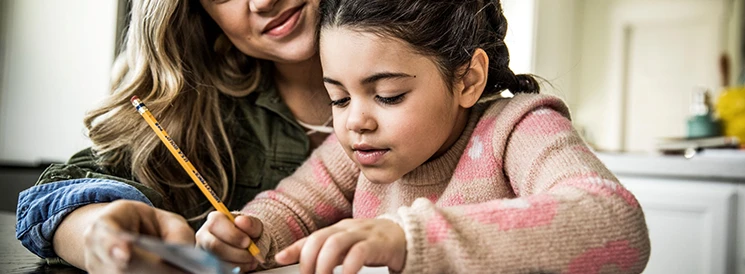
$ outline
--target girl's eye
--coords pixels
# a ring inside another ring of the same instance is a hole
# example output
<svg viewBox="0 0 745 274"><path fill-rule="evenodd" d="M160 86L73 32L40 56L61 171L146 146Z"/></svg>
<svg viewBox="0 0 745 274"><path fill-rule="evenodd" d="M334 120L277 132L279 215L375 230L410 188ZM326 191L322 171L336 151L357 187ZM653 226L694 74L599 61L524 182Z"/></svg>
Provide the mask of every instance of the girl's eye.
<svg viewBox="0 0 745 274"><path fill-rule="evenodd" d="M395 96L391 97L387 97L375 96L376 100L384 104L389 105L394 105L402 102L406 93L402 93L402 94Z"/></svg>
<svg viewBox="0 0 745 274"><path fill-rule="evenodd" d="M335 107L342 107L346 106L349 101L349 97L348 97L337 100L333 100L331 101L331 105Z"/></svg>

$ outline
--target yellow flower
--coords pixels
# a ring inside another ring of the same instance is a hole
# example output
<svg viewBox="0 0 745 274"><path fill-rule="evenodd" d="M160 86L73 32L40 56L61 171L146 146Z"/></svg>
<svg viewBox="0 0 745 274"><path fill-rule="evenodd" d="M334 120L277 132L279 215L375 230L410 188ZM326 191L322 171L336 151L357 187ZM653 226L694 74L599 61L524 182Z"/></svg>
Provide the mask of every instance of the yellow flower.
<svg viewBox="0 0 745 274"><path fill-rule="evenodd" d="M734 136L739 138L741 142L745 142L745 87L740 87L736 88L727 88L719 97L716 104L716 110L723 123L724 129L724 134L727 136Z"/></svg>

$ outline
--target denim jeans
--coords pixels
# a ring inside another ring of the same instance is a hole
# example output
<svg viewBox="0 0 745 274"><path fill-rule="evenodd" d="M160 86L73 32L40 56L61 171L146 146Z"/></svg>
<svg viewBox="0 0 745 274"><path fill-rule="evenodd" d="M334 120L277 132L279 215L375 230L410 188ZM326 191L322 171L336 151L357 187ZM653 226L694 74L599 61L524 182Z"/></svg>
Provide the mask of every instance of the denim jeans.
<svg viewBox="0 0 745 274"><path fill-rule="evenodd" d="M16 215L17 219L16 226L16 238L28 249L35 254L43 258L52 258L57 257L52 244L54 233L64 218L71 212L80 207L88 204L110 202L120 199L136 200L152 205L148 198L134 187L124 183L107 179L86 178L68 180L38 185L23 191L19 194L19 198Z"/></svg>

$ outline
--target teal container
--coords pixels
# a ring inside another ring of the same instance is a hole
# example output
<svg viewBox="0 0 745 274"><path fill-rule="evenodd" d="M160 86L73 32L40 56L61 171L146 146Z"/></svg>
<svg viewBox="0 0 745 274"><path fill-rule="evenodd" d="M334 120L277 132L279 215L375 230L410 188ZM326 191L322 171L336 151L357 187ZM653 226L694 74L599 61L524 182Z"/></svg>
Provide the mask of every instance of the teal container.
<svg viewBox="0 0 745 274"><path fill-rule="evenodd" d="M719 120L714 118L711 111L709 93L706 89L698 88L692 94L692 103L690 106L691 117L687 120L687 138L701 138L721 136L721 126Z"/></svg>
<svg viewBox="0 0 745 274"><path fill-rule="evenodd" d="M712 115L708 113L704 115L696 115L689 118L687 122L687 138L698 138L715 137L721 135L721 126L718 120L713 119Z"/></svg>

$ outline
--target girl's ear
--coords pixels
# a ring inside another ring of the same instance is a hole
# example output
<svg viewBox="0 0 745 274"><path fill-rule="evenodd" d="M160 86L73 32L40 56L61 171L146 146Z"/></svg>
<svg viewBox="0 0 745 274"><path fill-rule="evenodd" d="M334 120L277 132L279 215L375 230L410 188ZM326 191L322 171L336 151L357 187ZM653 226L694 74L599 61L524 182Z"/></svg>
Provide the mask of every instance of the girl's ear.
<svg viewBox="0 0 745 274"><path fill-rule="evenodd" d="M463 87L456 90L455 96L459 97L459 103L462 108L471 108L480 98L486 85L488 75L489 57L483 49L477 48L474 52L470 63L468 67L464 67L465 73L461 81L460 85L456 85L456 87Z"/></svg>

